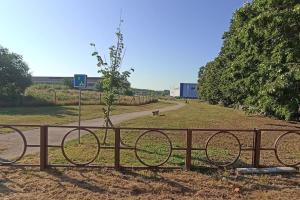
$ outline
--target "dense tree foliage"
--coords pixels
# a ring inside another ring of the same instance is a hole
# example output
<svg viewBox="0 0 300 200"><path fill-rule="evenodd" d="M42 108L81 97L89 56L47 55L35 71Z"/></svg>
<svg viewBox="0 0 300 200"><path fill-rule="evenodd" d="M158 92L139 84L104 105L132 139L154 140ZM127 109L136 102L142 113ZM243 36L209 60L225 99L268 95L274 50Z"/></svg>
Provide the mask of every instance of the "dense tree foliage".
<svg viewBox="0 0 300 200"><path fill-rule="evenodd" d="M27 65L23 60L21 56L17 54L9 52L8 49L4 48L0 46L0 100L3 99L7 100L16 101L17 101L19 96L23 94L27 86L28 87L31 83L31 76L29 72L29 69Z"/></svg>
<svg viewBox="0 0 300 200"><path fill-rule="evenodd" d="M255 0L246 4L235 12L231 22L229 31L224 33L223 40L224 38L223 46L217 58L199 69L199 94L202 99L214 103L222 103L225 105L238 106L242 106L249 112L254 112L277 117L283 119L290 120L296 117L300 101L300 0Z"/></svg>

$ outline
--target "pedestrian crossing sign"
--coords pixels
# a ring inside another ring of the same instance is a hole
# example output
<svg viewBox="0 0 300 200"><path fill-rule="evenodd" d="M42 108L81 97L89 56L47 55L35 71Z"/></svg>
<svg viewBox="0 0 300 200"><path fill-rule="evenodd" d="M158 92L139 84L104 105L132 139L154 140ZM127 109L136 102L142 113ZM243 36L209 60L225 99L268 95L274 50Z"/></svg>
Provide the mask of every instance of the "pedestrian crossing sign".
<svg viewBox="0 0 300 200"><path fill-rule="evenodd" d="M74 77L74 87L77 88L86 88L87 86L87 75L83 74L75 74Z"/></svg>

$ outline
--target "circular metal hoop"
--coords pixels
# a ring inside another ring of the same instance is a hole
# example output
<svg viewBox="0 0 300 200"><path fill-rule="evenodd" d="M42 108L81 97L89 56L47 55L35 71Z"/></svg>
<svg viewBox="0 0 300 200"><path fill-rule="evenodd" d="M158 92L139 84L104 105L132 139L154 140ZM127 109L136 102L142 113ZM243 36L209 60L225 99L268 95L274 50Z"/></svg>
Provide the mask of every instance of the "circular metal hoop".
<svg viewBox="0 0 300 200"><path fill-rule="evenodd" d="M172 148L172 143L170 139L164 132L157 130L150 130L146 131L140 135L136 141L134 151L135 149L135 153L136 157L139 161L140 162L144 165L150 167L158 167L166 163L169 159L172 153L173 147ZM137 147L138 143L143 136L151 132L156 132L163 135L167 140L169 144L170 150L168 155L167 158L158 164L156 165L151 165L143 161L139 156L137 152Z"/></svg>
<svg viewBox="0 0 300 200"><path fill-rule="evenodd" d="M84 166L89 164L95 161L98 156L100 152L100 143L98 138L95 133L85 128L76 128L72 130L67 133L63 138L61 145L62 153L66 160L73 164L77 166ZM84 163L77 163L71 160L67 155L64 149L64 147L66 140L67 136L73 132L73 131L77 131L75 130L83 130L88 132L94 136L96 140L97 144L97 152L95 156L89 161Z"/></svg>
<svg viewBox="0 0 300 200"><path fill-rule="evenodd" d="M0 161L0 165L9 165L14 163L20 160L25 155L27 148L27 143L26 139L24 135L20 130L10 126L1 126L0 129L3 128L8 128L14 130L17 134L21 136L22 140L24 145L23 150L19 157L18 157L15 159L11 161Z"/></svg>
<svg viewBox="0 0 300 200"><path fill-rule="evenodd" d="M281 135L276 139L275 144L275 155L278 161L282 164L286 166L293 167L298 166L296 165L300 165L300 158L299 161L293 164L287 164L283 162L280 158L278 154L278 148L280 141L280 139L281 141L283 137L289 134L296 134L300 136L300 133L295 131L289 131Z"/></svg>
<svg viewBox="0 0 300 200"><path fill-rule="evenodd" d="M214 134L210 137L208 139L205 146L205 150L206 156L209 162L216 166L221 167L226 167L234 164L235 163L236 163L240 156L241 152L241 144L239 140L233 133L226 131L220 131ZM214 161L209 158L208 151L208 146L210 141L216 136L220 134L222 134L223 133L228 134L234 137L237 142L238 142L239 150L238 154L237 155L233 161L227 164L223 164L221 165Z"/></svg>

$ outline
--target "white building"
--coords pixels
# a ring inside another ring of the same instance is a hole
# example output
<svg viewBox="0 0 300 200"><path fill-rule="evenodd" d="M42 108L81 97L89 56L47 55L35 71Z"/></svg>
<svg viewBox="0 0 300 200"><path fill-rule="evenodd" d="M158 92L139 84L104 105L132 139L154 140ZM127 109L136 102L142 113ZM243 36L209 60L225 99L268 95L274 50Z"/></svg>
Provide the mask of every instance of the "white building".
<svg viewBox="0 0 300 200"><path fill-rule="evenodd" d="M170 92L170 96L175 97L179 97L180 95L180 87L176 86L173 86L175 87L171 88Z"/></svg>

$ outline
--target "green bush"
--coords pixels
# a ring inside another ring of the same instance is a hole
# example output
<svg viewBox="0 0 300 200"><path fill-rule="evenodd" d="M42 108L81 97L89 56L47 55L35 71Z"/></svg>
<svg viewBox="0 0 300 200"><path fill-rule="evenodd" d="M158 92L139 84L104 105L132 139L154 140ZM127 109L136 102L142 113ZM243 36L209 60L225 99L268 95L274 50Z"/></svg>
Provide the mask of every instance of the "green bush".
<svg viewBox="0 0 300 200"><path fill-rule="evenodd" d="M23 60L22 56L19 55L14 53L9 52L8 49L4 48L0 46L0 101L2 102L6 101L10 101L11 104L14 104L20 101L20 97L28 86L31 85L31 76L29 72L29 69L27 65Z"/></svg>

